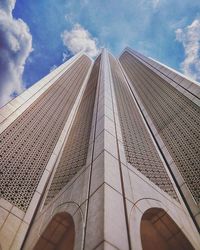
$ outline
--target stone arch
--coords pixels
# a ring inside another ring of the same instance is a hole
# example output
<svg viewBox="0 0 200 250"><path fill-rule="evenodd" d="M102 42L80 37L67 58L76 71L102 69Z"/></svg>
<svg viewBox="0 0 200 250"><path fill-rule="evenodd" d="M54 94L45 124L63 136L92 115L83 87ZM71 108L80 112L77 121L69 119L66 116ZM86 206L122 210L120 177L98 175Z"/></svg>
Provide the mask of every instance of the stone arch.
<svg viewBox="0 0 200 250"><path fill-rule="evenodd" d="M140 231L141 235L142 249L145 250L155 250L153 249L162 250L190 250L194 249L190 242L186 237L182 231L175 222L168 214L164 209L160 208L151 208L146 210L142 216L141 221Z"/></svg>
<svg viewBox="0 0 200 250"><path fill-rule="evenodd" d="M55 214L41 235L34 248L32 249L37 250L44 250L42 249L49 250L55 249L58 250L73 250L74 248L75 234L75 227L73 217L69 214L65 212L62 212Z"/></svg>

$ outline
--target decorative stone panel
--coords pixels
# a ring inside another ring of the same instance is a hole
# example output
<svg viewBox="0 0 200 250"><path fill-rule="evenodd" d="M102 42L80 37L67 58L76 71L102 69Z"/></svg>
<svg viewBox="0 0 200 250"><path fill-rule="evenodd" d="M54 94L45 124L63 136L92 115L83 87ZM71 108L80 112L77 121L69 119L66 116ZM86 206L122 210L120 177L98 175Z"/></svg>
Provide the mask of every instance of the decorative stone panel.
<svg viewBox="0 0 200 250"><path fill-rule="evenodd" d="M120 61L129 79L142 102L145 108L152 120L158 132L165 144L168 150L186 183L196 203L200 203L200 191L199 187L200 173L200 128L200 109L197 105L184 95L141 62L136 57L125 51L120 58Z"/></svg>
<svg viewBox="0 0 200 250"><path fill-rule="evenodd" d="M148 131L140 114L128 87L124 79L119 65L115 59L110 55L111 70L112 74L118 109L122 134L125 150L126 158L129 163L143 174L155 184L174 198L178 199L172 184L163 164Z"/></svg>
<svg viewBox="0 0 200 250"><path fill-rule="evenodd" d="M64 74L50 87L4 131L0 136L0 195L5 199L22 210L26 211L32 198L55 146L69 115L81 87L91 64L90 59L84 55L69 67Z"/></svg>
<svg viewBox="0 0 200 250"><path fill-rule="evenodd" d="M100 61L100 55L95 62L89 79L82 99L74 121L68 138L63 150L61 158L54 176L46 199L45 204L46 204L67 184L86 163L90 135L94 104L99 71Z"/></svg>

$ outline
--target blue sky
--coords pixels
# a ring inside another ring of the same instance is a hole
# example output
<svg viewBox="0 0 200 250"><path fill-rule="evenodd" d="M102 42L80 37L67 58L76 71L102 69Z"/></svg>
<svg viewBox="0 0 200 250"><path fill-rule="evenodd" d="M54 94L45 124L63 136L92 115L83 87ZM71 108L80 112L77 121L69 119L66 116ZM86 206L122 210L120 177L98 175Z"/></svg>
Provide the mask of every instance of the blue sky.
<svg viewBox="0 0 200 250"><path fill-rule="evenodd" d="M11 97L15 96L47 74L51 68L62 64L64 60L70 57L81 49L85 49L90 55L95 56L101 47L106 47L117 57L125 47L129 46L147 56L154 58L199 81L200 81L200 0L159 0L90 0L75 1L65 0L44 0L38 1L16 0L1 0L0 5L0 41L3 41L0 47L0 73L2 77L0 81L0 105L6 103Z"/></svg>

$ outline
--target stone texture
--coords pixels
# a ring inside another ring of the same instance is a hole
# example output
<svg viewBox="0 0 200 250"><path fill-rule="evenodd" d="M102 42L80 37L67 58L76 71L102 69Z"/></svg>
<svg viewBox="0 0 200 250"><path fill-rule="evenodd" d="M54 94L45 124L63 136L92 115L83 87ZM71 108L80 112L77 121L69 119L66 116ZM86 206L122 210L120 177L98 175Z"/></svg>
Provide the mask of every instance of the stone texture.
<svg viewBox="0 0 200 250"><path fill-rule="evenodd" d="M171 245L178 247L181 239L187 247L188 241L183 237L184 233L197 250L200 243L199 236L195 226L179 194L175 197L173 192L178 192L177 188L173 189L174 184L161 153L161 147L175 176L179 175L174 158L165 141L160 134L164 127L155 125L147 106L143 105L147 98L152 103L160 103L162 99L170 103L171 94L160 99L151 95L156 86L145 86L149 91L143 100L140 95L131 84L127 75L118 60L114 59L115 63L111 60L112 56L104 50L94 63L94 67L89 68L75 99L74 103L69 110L68 118L64 123L48 162L43 170L43 174L37 183L33 197L26 212L4 199L0 199L0 243L3 249L19 250L24 242L24 250L32 250L37 243L38 249L58 249L58 244L62 244L60 237L64 235L63 239L70 239L69 245L73 245L73 234L75 239L74 244L74 250L81 250L99 249L113 250L117 249L124 250L142 250L143 231L141 231L141 222L146 229L151 228L155 232L147 245L156 239L156 229L167 239L172 236ZM66 69L73 68L74 63L80 62L81 54L70 60L68 67L63 65L22 94L19 98L12 101L0 115L1 122L0 131L6 131L9 125L33 105L37 103L41 95L55 86L54 81L62 89L61 95L65 87L59 79L63 77ZM175 90L183 97L191 101L192 92L198 94L198 90L195 86L191 85L181 76L165 67L137 53L133 54L138 59L136 76L140 79L141 87L143 78L147 81L151 81L159 87L159 83ZM188 192L188 201L191 197L184 180L179 177L178 182L181 186L183 193ZM168 120L165 125L173 133L173 127ZM199 222L199 211L194 209L196 221ZM55 187L55 192L47 202L48 195ZM79 77L80 69L77 74L73 71L70 77ZM68 88L70 101L74 98L73 93ZM162 223L162 219L172 229L168 230ZM25 242L24 237L30 225L31 227ZM174 237L176 227L179 226L178 235ZM35 170L41 165L37 164L31 170ZM48 129L44 129L44 138L48 138L45 133ZM53 120L54 113L48 119ZM60 96L53 101L59 101ZM177 116L183 113L179 110ZM70 233L74 227L75 233ZM185 89L187 85L190 92ZM43 149L47 146L44 142ZM156 146L156 140L160 147ZM164 172L166 178L162 178ZM135 78L134 84L138 83ZM73 89L79 87L74 85ZM127 53L132 53L129 49ZM184 110L188 110L187 105ZM35 131L39 128L35 126ZM50 138L54 135L50 133ZM30 158L27 163L31 162Z"/></svg>

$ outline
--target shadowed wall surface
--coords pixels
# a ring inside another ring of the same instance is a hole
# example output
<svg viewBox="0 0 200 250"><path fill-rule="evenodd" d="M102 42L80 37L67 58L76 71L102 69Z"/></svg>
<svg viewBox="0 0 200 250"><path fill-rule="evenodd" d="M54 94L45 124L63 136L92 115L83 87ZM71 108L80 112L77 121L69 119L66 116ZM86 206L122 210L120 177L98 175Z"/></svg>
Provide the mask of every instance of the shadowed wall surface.
<svg viewBox="0 0 200 250"><path fill-rule="evenodd" d="M166 212L162 209L155 208L151 208L145 212L142 218L141 225L141 237L143 250L169 250L173 249L180 250L192 250L194 249L191 244L185 236L181 230Z"/></svg>
<svg viewBox="0 0 200 250"><path fill-rule="evenodd" d="M73 219L69 214L63 212L58 214L54 216L45 229L43 233L40 237L35 247L34 246L34 250L63 250L73 250L74 248L75 229Z"/></svg>

